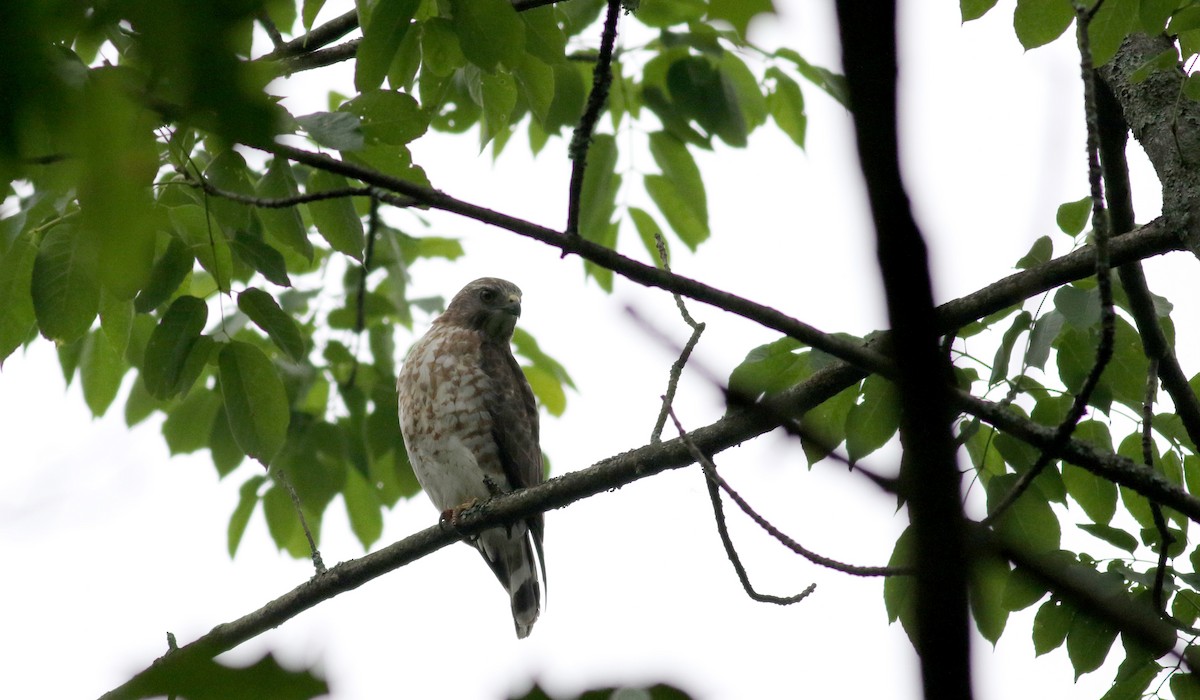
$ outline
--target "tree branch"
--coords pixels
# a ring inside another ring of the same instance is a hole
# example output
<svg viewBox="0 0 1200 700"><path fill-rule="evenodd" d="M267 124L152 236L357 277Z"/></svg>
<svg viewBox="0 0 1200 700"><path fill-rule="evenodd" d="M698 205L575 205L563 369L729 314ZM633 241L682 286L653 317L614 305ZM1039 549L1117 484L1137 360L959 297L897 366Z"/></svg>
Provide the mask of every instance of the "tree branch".
<svg viewBox="0 0 1200 700"><path fill-rule="evenodd" d="M279 144L245 144L252 147L317 168L340 174L405 196L431 208L453 213L542 242L611 270L639 284L672 292L738 315L789 336L870 372L887 373L890 362L878 353L864 348L860 343L827 334L780 311L686 277L633 260L599 244L455 198L440 191L321 154ZM936 326L940 333L1070 281L1087 276L1094 268L1094 251L1089 246L1040 266L1015 274L969 296L938 308ZM1137 233L1115 239L1111 254L1115 263L1125 262L1181 248L1177 235L1156 221L1145 226Z"/></svg>
<svg viewBox="0 0 1200 700"><path fill-rule="evenodd" d="M1048 448L1043 450L1031 468L1020 475L1013 487L991 511L984 522L991 523L1003 515L1032 484L1051 462L1060 445L1069 439L1081 419L1106 367L1112 358L1115 322L1109 252L1110 230L1109 218L1104 196L1100 158L1100 140L1095 92L1097 80L1092 62L1088 28L1092 12L1077 3L1075 7L1078 46L1080 53L1080 67L1084 96L1089 187L1092 206L1093 236L1096 254L1095 273L1100 300L1100 319L1101 333L1093 364L1080 389L1075 395L1067 414L1056 430L1055 442Z"/></svg>
<svg viewBox="0 0 1200 700"><path fill-rule="evenodd" d="M925 698L972 698L967 575L969 571L960 479L950 427L949 387L953 381L949 359L938 350L938 336L926 245L914 218L900 172L897 118L896 2L874 2L870 14L863 14L860 2L840 0L836 3L843 60L860 161L876 231L878 263L884 283L900 402L900 433L904 451L900 485L907 496L915 543L917 625L914 642L920 657Z"/></svg>
<svg viewBox="0 0 1200 700"><path fill-rule="evenodd" d="M814 583L798 594L784 597L760 593L754 589L729 534L719 491L719 486L733 492L717 473L715 464L696 447L689 437L672 409L668 405L667 409L680 437L684 442L692 458L700 464L703 472L719 535L727 556L733 567L745 592L752 600L780 605L788 605L793 604L807 597L816 587ZM779 532L772 527L772 532Z"/></svg>
<svg viewBox="0 0 1200 700"><path fill-rule="evenodd" d="M537 512L564 507L576 501L611 490L664 471L690 465L695 462L684 441L676 438L626 452L534 487L498 497L462 513L455 532L435 525L368 555L339 564L253 612L231 622L218 625L208 633L160 659L126 683L103 696L105 700L140 697L139 690L152 685L192 658L211 658L287 621L317 604L425 556L453 542L493 526L524 519ZM802 383L750 409L740 410L690 433L692 443L705 454L715 454L774 429L786 417L800 415L823 402L862 377L864 373L844 363L834 363L818 371ZM1101 453L1089 444L1070 439L1061 454L1071 462L1173 508L1200 522L1200 501L1158 474L1117 455ZM1053 431L963 391L954 393L955 405L1034 445L1046 445L1052 439Z"/></svg>
<svg viewBox="0 0 1200 700"><path fill-rule="evenodd" d="M1139 261L1120 266L1119 273L1147 358L1157 362L1159 376L1193 444L1200 446L1200 401L1189 385L1185 374L1160 323L1146 276ZM1106 193L1114 236L1124 235L1135 227L1135 220L1126 154L1129 128L1121 111L1121 106L1106 83L1099 82L1097 105L1101 157Z"/></svg>
<svg viewBox="0 0 1200 700"><path fill-rule="evenodd" d="M587 161L587 155L596 123L607 100L612 79L611 65L621 7L621 0L607 0L607 11L598 55L593 70L593 85L588 97L585 109L575 129L568 150L569 157L572 161L572 170L569 185L566 233L570 235L578 235L583 183Z"/></svg>

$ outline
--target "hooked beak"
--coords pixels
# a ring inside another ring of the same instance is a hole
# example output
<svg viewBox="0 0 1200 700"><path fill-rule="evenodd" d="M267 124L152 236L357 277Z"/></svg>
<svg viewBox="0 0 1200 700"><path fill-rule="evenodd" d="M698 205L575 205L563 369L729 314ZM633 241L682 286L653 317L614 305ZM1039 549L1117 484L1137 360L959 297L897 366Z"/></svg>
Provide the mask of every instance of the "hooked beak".
<svg viewBox="0 0 1200 700"><path fill-rule="evenodd" d="M508 298L508 304L503 309L504 312L519 318L521 314L521 296L517 294L510 294Z"/></svg>

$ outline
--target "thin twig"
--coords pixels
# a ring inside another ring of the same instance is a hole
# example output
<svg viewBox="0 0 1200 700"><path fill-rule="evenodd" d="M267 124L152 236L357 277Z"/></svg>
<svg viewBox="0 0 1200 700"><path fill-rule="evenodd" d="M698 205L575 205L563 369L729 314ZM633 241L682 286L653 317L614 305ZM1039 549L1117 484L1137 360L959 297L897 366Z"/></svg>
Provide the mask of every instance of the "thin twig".
<svg viewBox="0 0 1200 700"><path fill-rule="evenodd" d="M593 72L593 84L584 111L574 132L568 153L573 162L569 188L566 233L571 236L578 235L583 182L586 169L588 151L596 123L607 99L612 79L611 65L615 43L621 0L608 0L606 17L601 40L601 44Z"/></svg>
<svg viewBox="0 0 1200 700"><path fill-rule="evenodd" d="M715 465L697 449L686 435L672 409L671 417L679 431L680 437L694 457L702 466L718 532L727 556L732 565L745 592L752 600L779 605L789 605L801 601L815 590L816 584L811 584L799 594L783 597L761 593L755 590L749 579L748 574L733 543L728 530L717 482L713 477L715 473Z"/></svg>
<svg viewBox="0 0 1200 700"><path fill-rule="evenodd" d="M852 470L863 471L866 476L886 490L895 491L894 480L879 476L862 469L860 465L851 462L848 457L836 452L836 445L829 445L806 429L801 420L766 401L733 389L723 382L711 369L700 363L693 363L693 368L699 375L720 392L731 409L744 410L780 427L791 436L820 449L829 457L847 466ZM646 319L634 307L626 307L626 312L645 333L671 351L682 355L687 348L682 348ZM664 401L660 415L665 419L672 403ZM656 442L652 436L651 445Z"/></svg>
<svg viewBox="0 0 1200 700"><path fill-rule="evenodd" d="M697 322L690 314L683 299L677 292L673 296L682 318L693 331L670 369L667 389L662 398L662 406L651 434L651 443L660 442L668 411L672 405L682 373L705 328L705 324ZM671 272L669 257L665 241L660 233L656 232L655 236L657 251L664 270Z"/></svg>
<svg viewBox="0 0 1200 700"><path fill-rule="evenodd" d="M669 414L685 446L703 470L707 480L719 529L725 531L723 511L717 489L723 490L757 525L789 549L815 564L854 576L867 577L911 575L915 572L911 567L873 567L848 564L822 556L804 547L776 527L752 508L747 501L720 476L714 463L691 441L672 408ZM727 544L726 549L748 593L757 600L756 594L751 589L731 544ZM788 604L804 597L811 591L811 587L801 594L787 598L764 601ZM727 542L727 533L722 532L722 539Z"/></svg>
<svg viewBox="0 0 1200 700"><path fill-rule="evenodd" d="M274 22L266 11L263 10L258 13L256 18L268 35L275 50L278 51L284 47L285 43L283 38Z"/></svg>
<svg viewBox="0 0 1200 700"><path fill-rule="evenodd" d="M320 553L311 530L309 526L298 495L285 474L283 469L277 467L272 472L276 481L285 488L293 504L309 546L311 559L318 576L325 574L327 570Z"/></svg>
<svg viewBox="0 0 1200 700"><path fill-rule="evenodd" d="M1057 428L1055 440L1050 449L1043 450L1034 465L1020 476L1012 488L982 522L992 524L1007 511L1054 459L1058 451L1057 446L1065 444L1086 412L1087 406L1104 370L1112 358L1115 318L1113 303L1109 246L1110 230L1102 183L1099 133L1095 90L1096 76L1092 63L1088 31L1088 25L1091 15L1081 4L1075 4L1087 129L1088 175L1092 204L1093 236L1096 250L1095 269L1101 306L1100 313L1101 334L1093 365L1080 390L1075 396L1067 415Z"/></svg>
<svg viewBox="0 0 1200 700"><path fill-rule="evenodd" d="M258 60L275 60L314 51L333 42L357 28L359 24L358 11L354 9L347 12L306 33L281 46L276 46L275 50L263 56Z"/></svg>

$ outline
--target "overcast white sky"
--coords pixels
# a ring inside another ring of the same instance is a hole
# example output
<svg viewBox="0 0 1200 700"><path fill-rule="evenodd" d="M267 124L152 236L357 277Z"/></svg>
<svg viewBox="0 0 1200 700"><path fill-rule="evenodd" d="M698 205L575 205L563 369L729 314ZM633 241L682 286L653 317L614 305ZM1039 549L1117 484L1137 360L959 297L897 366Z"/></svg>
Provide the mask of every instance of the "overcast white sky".
<svg viewBox="0 0 1200 700"><path fill-rule="evenodd" d="M448 548L310 611L227 655L234 661L251 660L271 649L293 664L318 663L339 700L391 697L498 698L538 679L554 694L576 693L599 684L675 682L700 698L804 696L908 698L920 695L913 654L900 626L887 626L879 580L860 580L818 568L790 554L735 514L732 532L757 588L784 596L818 583L810 599L786 609L747 601L717 539L700 471L689 467L548 514L546 545L550 601L530 639L515 640L504 595L475 553L460 545ZM261 469L249 463L219 482L206 453L169 459L155 419L129 432L117 406L103 419L91 420L76 384L65 390L50 346L43 342L8 359L0 373L0 545L9 565L0 605L0 662L11 697L89 697L111 689L164 651L168 629L183 643L259 606L308 578L312 566L277 553L257 513L234 562L225 553L225 528L241 483ZM961 27L956 3L904 2L901 62L905 174L934 259L938 299L951 299L1008 274L1037 237L1053 231L1056 206L1087 194L1076 59L1069 41L1025 54L1010 29L1013 0L1004 0L986 19ZM872 240L845 111L807 84L809 148L803 153L770 129L759 130L745 152L725 149L702 158L715 236L693 257L676 245L675 270L779 308L826 331L866 332L884 325ZM620 281L611 297L582 281L580 262L532 242L435 212L429 234L463 237L469 256L454 264L422 263L414 268L413 294L450 294L478 275L505 276L525 289L523 326L572 373L578 385L563 419L544 418L544 446L558 474L647 443L673 355L645 337L623 310L632 305L682 343L687 331L667 296ZM775 434L717 456L724 475L764 514L802 543L826 555L859 564L884 564L906 519L889 500L837 465L807 470L799 446ZM568 164L563 141L553 141L533 164L516 138L494 167L469 138L437 140L416 153L435 185L458 197L559 228L564 220ZM1112 675L1109 667L1074 684L1063 650L1035 663L1029 637L1033 609L1010 617L1009 631L994 650L980 639L976 646L978 698L1100 697ZM816 64L839 64L831 3L778 0L780 18L756 22L751 37L765 46L791 45ZM776 337L740 319L694 303L691 312L710 326L695 359L725 375L754 346ZM724 412L713 389L695 377L682 390L677 410L688 428L710 423ZM338 499L326 513L322 550L329 564L361 555ZM386 514L384 545L435 522L436 512L422 496ZM308 76L278 85L295 115L324 109L324 97ZM1158 182L1139 164L1139 221L1158 213ZM1179 333L1185 370L1196 370L1194 337ZM1184 290L1159 283L1152 266L1151 287L1180 304ZM634 233L627 227L620 248L645 260ZM886 472L895 453L880 452L867 462ZM388 216L411 233L423 234L404 213ZM1177 324L1195 320L1195 307L1177 307ZM332 1L323 18L344 12L350 3ZM648 154L635 154L631 167L647 169ZM1056 235L1056 253L1066 252L1067 238Z"/></svg>

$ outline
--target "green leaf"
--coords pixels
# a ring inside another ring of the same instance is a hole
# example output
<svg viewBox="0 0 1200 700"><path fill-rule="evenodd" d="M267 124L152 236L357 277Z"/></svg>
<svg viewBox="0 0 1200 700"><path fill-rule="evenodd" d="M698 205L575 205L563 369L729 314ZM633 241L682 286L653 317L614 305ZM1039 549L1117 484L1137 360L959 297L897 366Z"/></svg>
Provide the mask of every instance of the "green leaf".
<svg viewBox="0 0 1200 700"><path fill-rule="evenodd" d="M546 64L553 65L565 62L567 39L558 21L559 13L556 8L547 6L522 11L519 15L525 26L526 49L528 53Z"/></svg>
<svg viewBox="0 0 1200 700"><path fill-rule="evenodd" d="M726 51L720 54L718 66L722 87L735 117L735 121L742 133L733 142L723 134L721 138L731 145L740 147L746 145L745 137L765 122L768 115L767 103L758 79L750 70L736 52Z"/></svg>
<svg viewBox="0 0 1200 700"><path fill-rule="evenodd" d="M988 381L989 386L993 386L1007 377L1009 372L1009 365L1013 348L1020 335L1029 329L1031 318L1031 314L1023 309L1014 319L1010 326L1003 335L1001 343L997 350L994 360L991 374Z"/></svg>
<svg viewBox="0 0 1200 700"><path fill-rule="evenodd" d="M1121 529L1103 524L1079 524L1077 527L1116 547L1132 554L1136 551L1138 544L1137 538ZM1113 485L1114 499L1115 503L1116 486Z"/></svg>
<svg viewBox="0 0 1200 700"><path fill-rule="evenodd" d="M222 190L245 196L252 196L256 193L251 183L249 169L243 156L235 150L226 149L214 158L205 171L205 177L213 185ZM205 209L231 233L250 229L255 210L249 205L219 196L204 199Z"/></svg>
<svg viewBox="0 0 1200 700"><path fill-rule="evenodd" d="M364 134L358 116L348 112L338 111L336 112L320 112L295 118L296 122L305 130L312 139L322 146L340 151L356 151L364 147Z"/></svg>
<svg viewBox="0 0 1200 700"><path fill-rule="evenodd" d="M268 465L285 442L290 417L287 397L276 370L263 352L254 346L240 341L232 341L222 348L219 355L220 384L230 425L239 447L248 455Z"/></svg>
<svg viewBox="0 0 1200 700"><path fill-rule="evenodd" d="M153 132L156 123L134 96L120 68L100 67L91 69L83 90L83 103L76 108L87 117L81 124L80 142L70 147L73 159L78 159L82 171L76 187L81 235L92 243L98 263L95 269L100 283L109 293L122 299L131 299L146 282L154 256L155 236L150 185L159 166Z"/></svg>
<svg viewBox="0 0 1200 700"><path fill-rule="evenodd" d="M1015 264L1018 269L1028 269L1046 263L1051 259L1053 252L1053 245L1049 236L1041 236L1035 242L1028 253Z"/></svg>
<svg viewBox="0 0 1200 700"><path fill-rule="evenodd" d="M1135 27L1138 21L1140 0L1105 0L1088 23L1089 42L1093 65L1097 68L1107 63L1115 54L1124 39Z"/></svg>
<svg viewBox="0 0 1200 700"><path fill-rule="evenodd" d="M425 21L422 26L421 45L423 68L439 76L448 77L467 63L453 25L450 20L440 17L434 17Z"/></svg>
<svg viewBox="0 0 1200 700"><path fill-rule="evenodd" d="M44 237L34 262L32 276L32 300L38 324L44 337L59 343L70 343L82 337L90 327L98 312L100 291L96 268L97 264L96 250L91 240L73 225L64 224L51 229Z"/></svg>
<svg viewBox="0 0 1200 700"><path fill-rule="evenodd" d="M708 57L686 54L670 64L666 72L666 84L673 104L680 115L694 120L710 136L717 136L731 146L745 147L749 126L738 102L731 76L726 74Z"/></svg>
<svg viewBox="0 0 1200 700"><path fill-rule="evenodd" d="M774 14L775 10L772 0L711 0L708 15L709 20L722 20L730 22L741 37L746 37L747 28L751 20L756 16L763 14Z"/></svg>
<svg viewBox="0 0 1200 700"><path fill-rule="evenodd" d="M293 361L301 362L306 355L304 338L294 319L280 307L272 295L262 290L251 287L238 294L238 307L260 328L267 333L273 342Z"/></svg>
<svg viewBox="0 0 1200 700"><path fill-rule="evenodd" d="M646 191L667 220L672 229L689 248L694 250L710 236L707 220L707 211L699 211L696 202L688 200L671 181L661 175L647 175L643 178Z"/></svg>
<svg viewBox="0 0 1200 700"><path fill-rule="evenodd" d="M361 261L365 239L363 225L350 197L341 197L309 203L309 208L319 233L337 251ZM349 188L349 182L342 176L318 169L311 176L308 186L309 193L325 192Z"/></svg>
<svg viewBox="0 0 1200 700"><path fill-rule="evenodd" d="M889 381L877 375L871 375L863 382L862 393L862 402L850 409L846 421L846 448L849 459L853 463L867 456L889 441L898 430L900 415L900 397L897 388Z"/></svg>
<svg viewBox="0 0 1200 700"><path fill-rule="evenodd" d="M1061 646L1066 639L1075 615L1075 610L1053 597L1042 605L1035 616L1033 625L1032 638L1036 655L1040 656Z"/></svg>
<svg viewBox="0 0 1200 700"><path fill-rule="evenodd" d="M1024 609L1040 601L1048 592L1046 586L1037 578L1026 570L1019 568L1015 568L1007 579L1003 595L1002 604L1006 610L1015 611Z"/></svg>
<svg viewBox="0 0 1200 700"><path fill-rule="evenodd" d="M1145 691L1157 675L1162 671L1162 667L1150 656L1146 654L1138 654L1129 649L1126 641L1126 658L1119 667L1112 686L1100 700L1138 700L1145 696Z"/></svg>
<svg viewBox="0 0 1200 700"><path fill-rule="evenodd" d="M663 28L677 24L699 20L704 14L706 9L704 0L644 0L639 7L635 15L638 21L650 27Z"/></svg>
<svg viewBox="0 0 1200 700"><path fill-rule="evenodd" d="M258 491L267 478L263 475L255 475L246 480L239 489L239 501L230 518L227 535L227 544L229 555L231 559L235 556L250 519L259 501Z"/></svg>
<svg viewBox="0 0 1200 700"><path fill-rule="evenodd" d="M387 70L387 78L390 87L397 90L412 91L419 71L421 67L421 25L414 23L401 41Z"/></svg>
<svg viewBox="0 0 1200 700"><path fill-rule="evenodd" d="M1089 196L1073 202L1065 203L1059 206L1056 215L1056 223L1063 232L1071 236L1075 236L1082 232L1090 219L1092 212L1092 200Z"/></svg>
<svg viewBox="0 0 1200 700"><path fill-rule="evenodd" d="M172 667L171 673L150 676L149 681L137 686L143 697L185 697L191 700L226 700L251 697L269 697L275 700L305 700L329 694L328 684L310 669L294 671L281 666L270 653L251 665L243 667L230 667L208 658L187 659Z"/></svg>
<svg viewBox="0 0 1200 700"><path fill-rule="evenodd" d="M776 56L790 61L795 64L801 76L818 87L836 100L844 107L849 108L849 94L844 76L822 67L811 64L793 49L781 48L774 52Z"/></svg>
<svg viewBox="0 0 1200 700"><path fill-rule="evenodd" d="M1179 672L1170 676L1170 687L1172 695L1176 700L1200 700L1200 678L1194 673L1185 673Z"/></svg>
<svg viewBox="0 0 1200 700"><path fill-rule="evenodd" d="M99 313L101 321L101 328L105 337L118 357L124 359L131 337L134 315L134 306L132 301L119 299L102 291Z"/></svg>
<svg viewBox="0 0 1200 700"><path fill-rule="evenodd" d="M171 455L193 453L208 446L213 424L221 406L220 399L216 393L207 389L188 392L186 397L171 408L161 428Z"/></svg>
<svg viewBox="0 0 1200 700"><path fill-rule="evenodd" d="M479 73L480 86L479 90L480 102L483 112L483 119L481 123L481 148L490 141L507 133L517 102L518 94L515 78L510 72L498 71L494 73Z"/></svg>
<svg viewBox="0 0 1200 700"><path fill-rule="evenodd" d="M978 557L971 571L970 586L970 605L977 629L983 637L994 644L998 641L1005 627L1009 612L1002 603L1006 586L1011 574L1007 561L994 557Z"/></svg>
<svg viewBox="0 0 1200 700"><path fill-rule="evenodd" d="M120 354L114 349L105 335L101 331L88 333L85 339L79 368L83 395L86 403L94 416L98 417L104 415L118 393L122 379L128 368Z"/></svg>
<svg viewBox="0 0 1200 700"><path fill-rule="evenodd" d="M1047 500L1035 489L1029 489L1000 516L994 527L1003 540L1020 544L1031 553L1058 550L1060 543L1061 533L1058 519ZM1018 477L1015 473L994 476L986 485L988 512L992 513L994 508L1012 489Z"/></svg>
<svg viewBox="0 0 1200 700"><path fill-rule="evenodd" d="M170 210L169 217L175 230L185 242L191 255L200 262L201 266L213 276L221 292L229 292L233 263L228 240L221 227L214 225L203 209L196 205L183 205Z"/></svg>
<svg viewBox="0 0 1200 700"><path fill-rule="evenodd" d="M558 133L562 126L572 126L577 123L584 109L586 91L583 72L576 66L570 63L553 65L555 83L554 88L554 96L541 127L548 133Z"/></svg>
<svg viewBox="0 0 1200 700"><path fill-rule="evenodd" d="M673 185L677 193L691 206L693 215L707 228L707 198L701 173L691 153L684 143L676 137L664 131L659 131L651 134L649 138L650 151L665 178Z"/></svg>
<svg viewBox="0 0 1200 700"><path fill-rule="evenodd" d="M306 31L311 30L316 17L324 5L327 0L303 0L302 5L302 19L303 25Z"/></svg>
<svg viewBox="0 0 1200 700"><path fill-rule="evenodd" d="M1065 320L1077 329L1090 329L1098 324L1100 318L1101 304L1097 288L1083 289L1073 285L1065 285L1056 292L1054 298L1055 309L1062 314Z"/></svg>
<svg viewBox="0 0 1200 700"><path fill-rule="evenodd" d="M211 456L220 478L225 477L244 461L245 455L238 446L222 404L213 420L208 442Z"/></svg>
<svg viewBox="0 0 1200 700"><path fill-rule="evenodd" d="M510 68L517 66L523 58L525 46L524 25L513 6L506 0L450 0L453 26L463 52L468 60L486 72L493 72L501 63Z"/></svg>
<svg viewBox="0 0 1200 700"><path fill-rule="evenodd" d="M802 438L802 446L810 468L815 464L829 455L831 451L844 441L846 418L859 397L859 388L857 384L852 385L804 414L801 424L805 437Z"/></svg>
<svg viewBox="0 0 1200 700"><path fill-rule="evenodd" d="M208 311L204 300L191 296L183 296L176 299L164 314L152 333L146 346L141 372L143 383L151 395L161 400L172 397L187 387L180 387L180 381L184 374L184 367L205 325Z"/></svg>
<svg viewBox="0 0 1200 700"><path fill-rule="evenodd" d="M540 349L535 339L529 333L518 327L514 331L512 342L518 356L528 359L533 365L550 374L560 385L575 388L575 384L564 367L560 363Z"/></svg>
<svg viewBox="0 0 1200 700"><path fill-rule="evenodd" d="M555 80L555 74L552 67L534 56L528 55L523 62L516 67L514 71L519 95L528 106L538 123L545 124L554 98Z"/></svg>
<svg viewBox="0 0 1200 700"><path fill-rule="evenodd" d="M745 358L732 372L728 381L729 393L745 401L757 401L763 397L776 394L792 386L811 374L810 354L800 342L787 336L752 349ZM731 410L736 405L730 404Z"/></svg>
<svg viewBox="0 0 1200 700"><path fill-rule="evenodd" d="M378 540L383 531L382 505L376 489L373 484L369 483L357 469L351 468L346 470L346 478L343 491L344 500L352 531L353 531L365 550Z"/></svg>
<svg viewBox="0 0 1200 700"><path fill-rule="evenodd" d="M341 110L348 111L360 117L363 136L374 142L395 145L407 144L423 135L428 129L428 118L413 97L402 92L387 90L372 90L363 93L342 105Z"/></svg>
<svg viewBox="0 0 1200 700"><path fill-rule="evenodd" d="M777 67L771 66L766 70L766 77L774 81L774 90L767 96L767 108L778 127L799 147L803 149L805 142L807 119L802 91L798 84Z"/></svg>
<svg viewBox="0 0 1200 700"><path fill-rule="evenodd" d="M261 274L268 280L280 286L291 287L291 281L288 276L286 263L282 254L263 240L251 234L239 230L233 237L231 250L239 259Z"/></svg>
<svg viewBox="0 0 1200 700"><path fill-rule="evenodd" d="M1056 39L1071 25L1075 16L1070 0L1018 0L1014 16L1014 26L1018 39L1026 50L1047 44Z"/></svg>
<svg viewBox="0 0 1200 700"><path fill-rule="evenodd" d="M1065 319L1061 312L1054 310L1037 319L1030 333L1029 340L1024 359L1026 365L1040 369L1044 369L1053 343L1062 329Z"/></svg>
<svg viewBox="0 0 1200 700"><path fill-rule="evenodd" d="M889 576L884 579L883 590L884 603L889 622L900 621L910 640L917 640L916 625L915 582L912 576ZM892 554L888 562L888 567L907 567L913 564L914 534L910 524L897 540Z"/></svg>
<svg viewBox="0 0 1200 700"><path fill-rule="evenodd" d="M1099 668L1106 658L1117 635L1117 630L1111 624L1081 612L1075 616L1071 623L1066 642L1068 654L1075 671L1075 678Z"/></svg>
<svg viewBox="0 0 1200 700"><path fill-rule="evenodd" d="M1118 492L1117 485L1106 479L1099 477L1080 467L1068 463L1063 465L1062 477L1068 494L1079 504L1094 523L1105 524L1110 522L1116 511ZM1076 427L1074 437L1095 446L1102 452L1108 452L1112 450L1111 438L1106 425L1094 420L1085 420Z"/></svg>
<svg viewBox="0 0 1200 700"><path fill-rule="evenodd" d="M368 21L362 21L360 9L360 23L363 29L363 36L356 53L355 86L360 93L377 88L381 85L395 56L412 24L412 20L420 4L420 0L381 0L375 4Z"/></svg>
<svg viewBox="0 0 1200 700"><path fill-rule="evenodd" d="M282 486L275 484L262 495L263 509L269 532L278 549L282 550L287 548L294 537L300 536L300 525L295 507L286 491Z"/></svg>
<svg viewBox="0 0 1200 700"><path fill-rule="evenodd" d="M593 139L587 155L587 165L583 179L580 206L579 234L585 239L611 248L615 245L616 225L612 222L615 209L616 196L622 179L615 171L617 155L617 149L614 137L608 134L598 134ZM612 272L591 264L585 264L585 269L600 282L605 289L611 289Z"/></svg>
<svg viewBox="0 0 1200 700"><path fill-rule="evenodd" d="M560 382L551 374L540 367L526 365L521 367L536 397L551 415L558 417L564 413L566 406L566 395Z"/></svg>
<svg viewBox="0 0 1200 700"><path fill-rule="evenodd" d="M270 208L264 207L259 209L258 213L267 234L311 261L313 257L313 247L308 238L301 213L301 204L290 207ZM289 162L286 158L275 157L257 187L257 194L260 198L273 199L289 199L299 195L299 189Z"/></svg>
<svg viewBox="0 0 1200 700"><path fill-rule="evenodd" d="M964 23L981 17L994 7L998 0L960 0L960 6L961 18Z"/></svg>
<svg viewBox="0 0 1200 700"><path fill-rule="evenodd" d="M35 327L36 319L31 290L35 260L38 252L30 232L24 232L16 238L0 260L0 363L25 342L29 339Z"/></svg>
<svg viewBox="0 0 1200 700"><path fill-rule="evenodd" d="M1140 4L1139 18L1141 23L1142 31L1149 34L1156 34L1163 33L1170 17L1180 5L1179 0L1142 0ZM1171 52L1175 54L1175 60L1178 60L1178 55L1174 46Z"/></svg>
<svg viewBox="0 0 1200 700"><path fill-rule="evenodd" d="M147 313L157 308L171 297L178 289L193 267L195 259L187 245L180 237L168 236L169 244L160 257L155 261L148 281L134 301L134 308L137 313Z"/></svg>

